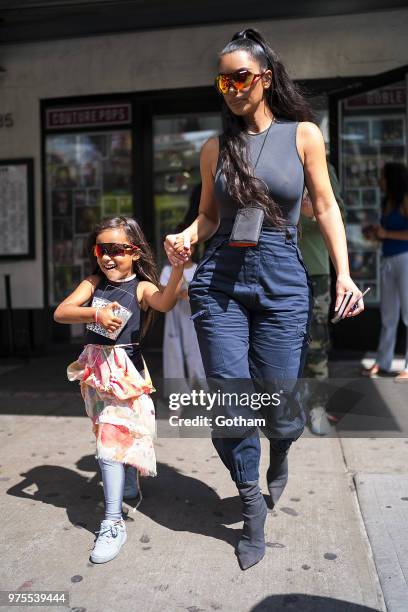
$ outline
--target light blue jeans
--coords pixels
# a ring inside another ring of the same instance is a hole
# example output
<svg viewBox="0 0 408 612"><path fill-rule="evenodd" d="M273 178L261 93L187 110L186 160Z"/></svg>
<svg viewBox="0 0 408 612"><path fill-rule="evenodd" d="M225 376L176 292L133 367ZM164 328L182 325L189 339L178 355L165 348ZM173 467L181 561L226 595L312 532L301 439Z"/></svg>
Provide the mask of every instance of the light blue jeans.
<svg viewBox="0 0 408 612"><path fill-rule="evenodd" d="M397 330L400 314L401 313L402 320L407 329L404 369L408 371L408 252L397 255L383 258L381 266L381 318L382 324L376 362L382 369L390 371L394 354Z"/></svg>

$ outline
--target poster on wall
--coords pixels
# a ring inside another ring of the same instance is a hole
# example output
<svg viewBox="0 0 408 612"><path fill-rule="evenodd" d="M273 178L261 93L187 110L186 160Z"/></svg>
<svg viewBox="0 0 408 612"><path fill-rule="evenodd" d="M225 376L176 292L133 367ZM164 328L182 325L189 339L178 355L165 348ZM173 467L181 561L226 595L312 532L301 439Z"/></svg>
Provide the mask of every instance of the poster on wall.
<svg viewBox="0 0 408 612"><path fill-rule="evenodd" d="M23 259L34 258L34 210L33 187L33 159L16 159L14 160L0 160L0 259Z"/></svg>
<svg viewBox="0 0 408 612"><path fill-rule="evenodd" d="M48 225L49 282L49 303L55 304L64 299L80 280L92 272L86 244L88 236L97 222L106 216L133 215L131 152L132 148L131 130L117 130L98 132L85 132L70 134L51 134L46 136L46 160Z"/></svg>

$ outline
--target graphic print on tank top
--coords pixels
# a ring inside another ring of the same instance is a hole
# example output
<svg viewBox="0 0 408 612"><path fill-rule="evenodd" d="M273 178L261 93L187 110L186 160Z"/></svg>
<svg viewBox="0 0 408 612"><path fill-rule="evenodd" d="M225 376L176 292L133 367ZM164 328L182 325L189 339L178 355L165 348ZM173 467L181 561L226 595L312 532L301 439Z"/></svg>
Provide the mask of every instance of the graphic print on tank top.
<svg viewBox="0 0 408 612"><path fill-rule="evenodd" d="M87 344L135 344L139 343L140 337L140 331L141 313L136 294L139 279L135 276L134 278L120 282L109 281L106 277L102 280L96 289L92 301L92 307L103 307L112 302L118 302L121 306L116 312L117 316L122 319L123 323L119 329L113 334L108 332L103 326L93 323L88 324L85 340Z"/></svg>

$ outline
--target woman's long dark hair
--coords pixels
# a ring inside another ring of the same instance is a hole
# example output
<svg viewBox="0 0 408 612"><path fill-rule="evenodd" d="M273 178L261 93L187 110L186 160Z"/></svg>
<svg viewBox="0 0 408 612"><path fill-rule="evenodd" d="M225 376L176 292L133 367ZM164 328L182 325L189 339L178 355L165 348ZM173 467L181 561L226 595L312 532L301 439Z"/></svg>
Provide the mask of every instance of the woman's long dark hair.
<svg viewBox="0 0 408 612"><path fill-rule="evenodd" d="M406 215L408 212L408 208L407 204L408 196L408 169L403 163L397 162L387 162L384 166L383 171L386 187L386 195L384 201L384 206L389 205L394 209L398 209L402 206Z"/></svg>
<svg viewBox="0 0 408 612"><path fill-rule="evenodd" d="M97 236L104 230L113 229L123 229L127 236L129 243L137 246L141 249L140 258L133 262L133 270L139 279L149 281L159 287L159 277L157 267L153 253L139 225L135 219L127 217L120 216L118 217L109 217L102 219L99 223L94 226L93 230L88 238L87 247L88 253L94 273L102 276L103 274L98 265L96 258L93 253L93 248L96 243ZM143 317L141 334L142 338L146 333L148 328L154 319L155 311L149 307Z"/></svg>
<svg viewBox="0 0 408 612"><path fill-rule="evenodd" d="M224 101L222 110L223 130L223 137L220 144L220 161L228 192L231 198L237 202L239 207L246 207L256 205L261 206L270 222L275 225L281 225L283 221L280 209L270 196L264 182L254 177L253 168L249 160L247 141L245 134L247 127L243 118L234 114ZM312 119L312 112L309 105L290 78L284 66L276 53L257 30L251 28L247 28L235 34L229 44L220 52L219 57L237 51L246 51L253 59L259 63L261 71L272 70L272 85L265 91L265 99L276 120L308 121Z"/></svg>

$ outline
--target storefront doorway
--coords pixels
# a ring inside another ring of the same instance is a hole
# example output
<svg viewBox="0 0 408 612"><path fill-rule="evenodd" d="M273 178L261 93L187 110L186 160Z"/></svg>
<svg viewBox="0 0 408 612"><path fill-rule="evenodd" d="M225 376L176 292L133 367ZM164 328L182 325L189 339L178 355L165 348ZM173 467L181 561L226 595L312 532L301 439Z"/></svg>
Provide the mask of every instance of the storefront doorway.
<svg viewBox="0 0 408 612"><path fill-rule="evenodd" d="M346 208L346 230L348 242L351 275L362 290L371 288L365 299L367 310L363 315L340 330L340 326L333 331L336 345L349 348L376 348L379 328L379 305L381 297L380 274L381 243L365 239L362 229L367 225L380 222L382 210L382 194L378 183L384 163L391 161L407 163L407 82L408 66L364 80L363 84L342 90L331 96L330 106L331 128L331 159L337 166Z"/></svg>
<svg viewBox="0 0 408 612"><path fill-rule="evenodd" d="M111 214L132 214L138 219L155 251L160 267L166 263L162 247L163 238L181 223L199 191L199 153L203 142L221 129L220 101L213 87L171 91L44 101L42 105L44 198L44 250L45 302L50 315L54 307L89 270L85 242L89 229L96 220ZM347 323L347 327L332 329L335 348L366 349L375 348L379 327L379 267L380 255L378 245L367 242L360 231L364 223L379 220L381 197L377 181L382 164L389 159L407 161L406 68L385 74L350 82L347 87L331 95L328 84L323 84L329 100L330 159L338 169L346 205L346 223L352 273L362 288L371 287L365 316ZM52 325L51 340L83 335L83 328ZM308 90L321 93L322 84L312 82ZM324 119L328 110L318 108Z"/></svg>
<svg viewBox="0 0 408 612"><path fill-rule="evenodd" d="M210 137L219 133L221 126L218 97L211 88L203 88L190 92L167 92L166 97L159 93L87 98L44 101L42 111L43 127L45 219L44 228L46 246L44 250L46 289L44 298L50 311L78 284L79 280L91 272L87 249L87 237L94 223L105 216L118 215L131 215L138 219L156 253L159 267L166 263L162 243L165 235L175 230L183 220L200 187L199 157L202 145ZM82 338L84 331L84 325L53 326L52 338Z"/></svg>

